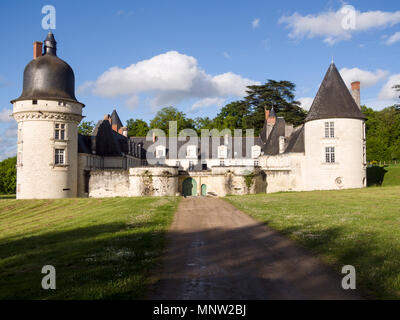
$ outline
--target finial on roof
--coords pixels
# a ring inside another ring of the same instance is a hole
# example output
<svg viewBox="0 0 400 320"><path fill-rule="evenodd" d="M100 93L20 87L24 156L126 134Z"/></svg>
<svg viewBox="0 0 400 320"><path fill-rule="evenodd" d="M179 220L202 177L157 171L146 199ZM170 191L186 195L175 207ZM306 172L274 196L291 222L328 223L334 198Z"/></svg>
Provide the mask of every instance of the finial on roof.
<svg viewBox="0 0 400 320"><path fill-rule="evenodd" d="M334 56L332 55L331 65L335 64L334 63Z"/></svg>
<svg viewBox="0 0 400 320"><path fill-rule="evenodd" d="M45 56L46 54L55 55L56 57L56 52L57 48L56 45L57 43L52 32L50 31L49 31L45 40L44 40Z"/></svg>

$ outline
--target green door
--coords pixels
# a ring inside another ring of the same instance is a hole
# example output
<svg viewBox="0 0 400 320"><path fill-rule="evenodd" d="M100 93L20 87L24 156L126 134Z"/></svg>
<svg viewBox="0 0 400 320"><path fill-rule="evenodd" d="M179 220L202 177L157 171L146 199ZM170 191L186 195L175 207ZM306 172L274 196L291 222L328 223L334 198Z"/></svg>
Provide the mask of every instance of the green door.
<svg viewBox="0 0 400 320"><path fill-rule="evenodd" d="M207 194L207 188L205 184L202 184L201 189L201 194L202 196L206 196Z"/></svg>
<svg viewBox="0 0 400 320"><path fill-rule="evenodd" d="M183 184L183 188L182 188L184 197L185 196L196 196L197 194L197 184L195 180L191 178L188 178L184 180Z"/></svg>

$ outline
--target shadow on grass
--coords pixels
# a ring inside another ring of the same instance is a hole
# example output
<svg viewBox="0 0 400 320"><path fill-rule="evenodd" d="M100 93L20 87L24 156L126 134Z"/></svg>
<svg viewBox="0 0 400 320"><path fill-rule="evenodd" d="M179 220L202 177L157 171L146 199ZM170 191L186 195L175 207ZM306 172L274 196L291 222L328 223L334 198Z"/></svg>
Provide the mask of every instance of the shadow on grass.
<svg viewBox="0 0 400 320"><path fill-rule="evenodd" d="M381 186L384 180L385 174L388 172L384 167L378 166L367 167L367 185L370 186Z"/></svg>
<svg viewBox="0 0 400 320"><path fill-rule="evenodd" d="M162 251L164 242L164 232L160 230L159 225L155 222L133 224L119 223L102 224L57 232L50 232L20 239L14 238L1 239L0 246L0 299L128 299L141 298L145 293L149 281L147 274ZM57 290L42 290L41 285L42 276L41 270L44 265L52 265L56 268Z"/></svg>
<svg viewBox="0 0 400 320"><path fill-rule="evenodd" d="M3 199L16 199L16 195L14 194L9 194L11 195L4 194L6 195L0 195L0 200Z"/></svg>

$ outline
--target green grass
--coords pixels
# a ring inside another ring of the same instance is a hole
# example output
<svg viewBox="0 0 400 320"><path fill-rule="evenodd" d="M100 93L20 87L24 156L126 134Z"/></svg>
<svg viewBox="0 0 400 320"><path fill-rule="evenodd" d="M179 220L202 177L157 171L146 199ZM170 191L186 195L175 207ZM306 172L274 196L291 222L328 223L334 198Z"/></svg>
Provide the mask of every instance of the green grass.
<svg viewBox="0 0 400 320"><path fill-rule="evenodd" d="M153 280L149 271L157 262L164 246L164 234L170 224L180 198L149 198L76 199L46 200L16 200L6 199L0 200L0 299L135 299L145 297L146 290ZM56 290L42 290L41 285L42 276L41 270L44 265L53 265L56 269Z"/></svg>
<svg viewBox="0 0 400 320"><path fill-rule="evenodd" d="M400 166L390 166L383 168L387 171L385 174L383 181L382 186L396 186L400 185Z"/></svg>
<svg viewBox="0 0 400 320"><path fill-rule="evenodd" d="M318 191L312 192L265 194L242 196L230 196L225 199L243 211L293 239L313 252L319 254L323 261L331 265L340 273L342 265L352 265L356 267L358 286L368 298L378 298L400 299L400 186L393 187L373 187L364 189L335 191Z"/></svg>

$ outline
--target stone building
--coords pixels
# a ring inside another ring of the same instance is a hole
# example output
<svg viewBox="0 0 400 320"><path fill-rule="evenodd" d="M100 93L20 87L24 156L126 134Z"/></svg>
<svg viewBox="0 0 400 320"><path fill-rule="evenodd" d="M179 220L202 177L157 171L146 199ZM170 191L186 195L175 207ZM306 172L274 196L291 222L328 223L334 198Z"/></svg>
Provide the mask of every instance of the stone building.
<svg viewBox="0 0 400 320"><path fill-rule="evenodd" d="M44 49L41 42L34 42L34 58L25 68L22 95L13 101L13 116L18 123L17 180L17 199L44 198L184 195L223 196L229 194L240 194L286 191L323 190L365 187L366 183L365 119L360 108L360 82L354 83L352 94L347 88L334 64L331 64L316 96L304 124L296 128L277 115L274 110L266 110L264 126L259 137L233 137L225 131L219 135L211 134L197 139L190 135L167 139L155 133L146 137L129 137L127 131L115 110L98 122L90 136L79 135L77 127L82 118L83 104L76 99L74 73L70 66L57 56L56 42L50 31L44 42Z"/></svg>

